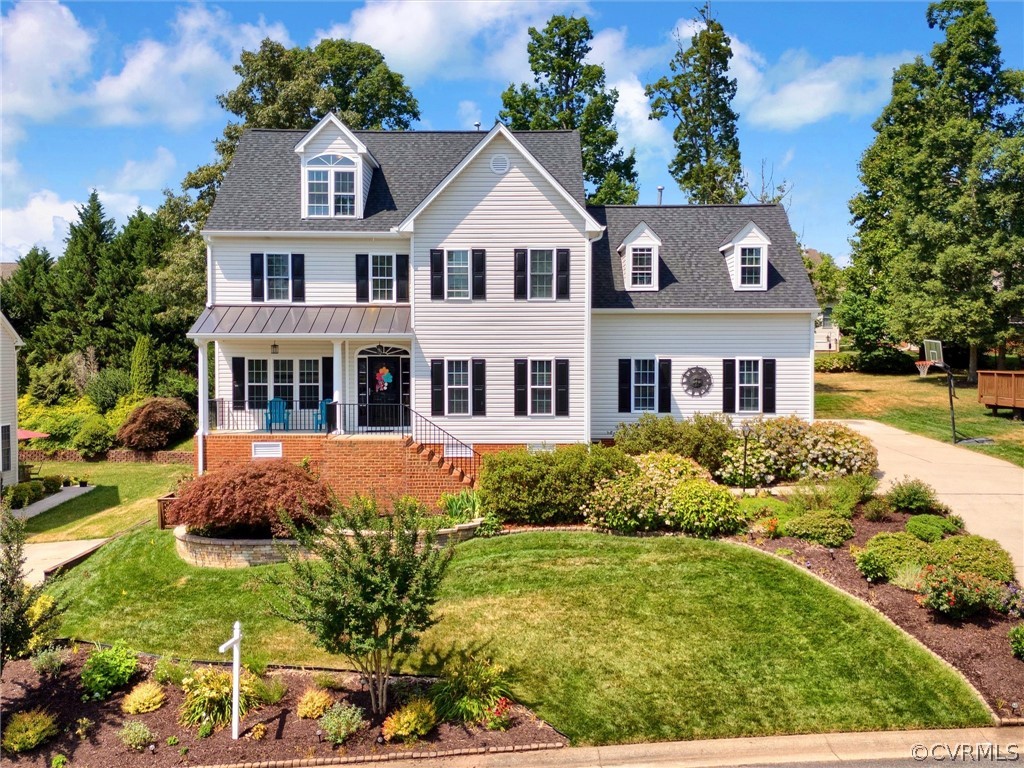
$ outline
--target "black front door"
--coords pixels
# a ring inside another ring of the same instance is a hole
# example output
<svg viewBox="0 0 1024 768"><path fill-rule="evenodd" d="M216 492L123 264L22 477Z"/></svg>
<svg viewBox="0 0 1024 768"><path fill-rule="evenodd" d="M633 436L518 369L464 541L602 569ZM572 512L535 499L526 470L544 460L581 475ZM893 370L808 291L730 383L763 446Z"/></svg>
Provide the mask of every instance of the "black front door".
<svg viewBox="0 0 1024 768"><path fill-rule="evenodd" d="M403 367L408 364L408 360L398 356L370 356L365 358L366 368L365 388L361 398L366 404L365 427L390 428L402 426L404 420L402 390L404 382Z"/></svg>

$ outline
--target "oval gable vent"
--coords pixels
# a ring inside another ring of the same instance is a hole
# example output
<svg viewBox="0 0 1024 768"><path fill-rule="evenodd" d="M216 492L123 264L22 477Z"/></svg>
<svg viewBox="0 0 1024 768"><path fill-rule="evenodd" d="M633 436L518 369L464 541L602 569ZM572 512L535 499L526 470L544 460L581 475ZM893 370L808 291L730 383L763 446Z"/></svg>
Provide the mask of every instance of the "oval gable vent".
<svg viewBox="0 0 1024 768"><path fill-rule="evenodd" d="M510 161L507 155L501 154L492 155L490 162L490 167L493 172L498 175L503 175L508 172L510 165Z"/></svg>

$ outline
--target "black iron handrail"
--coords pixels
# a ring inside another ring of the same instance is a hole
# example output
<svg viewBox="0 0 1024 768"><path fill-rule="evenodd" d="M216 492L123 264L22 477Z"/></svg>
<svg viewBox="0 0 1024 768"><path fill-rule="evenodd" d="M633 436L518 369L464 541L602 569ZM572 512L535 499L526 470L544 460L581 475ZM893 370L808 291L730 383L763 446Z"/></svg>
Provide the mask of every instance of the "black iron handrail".
<svg viewBox="0 0 1024 768"><path fill-rule="evenodd" d="M412 418L412 437L418 443L430 446L441 446L443 459L451 463L465 474L477 478L482 464L482 455L467 444L458 439L429 419L409 408L409 412Z"/></svg>

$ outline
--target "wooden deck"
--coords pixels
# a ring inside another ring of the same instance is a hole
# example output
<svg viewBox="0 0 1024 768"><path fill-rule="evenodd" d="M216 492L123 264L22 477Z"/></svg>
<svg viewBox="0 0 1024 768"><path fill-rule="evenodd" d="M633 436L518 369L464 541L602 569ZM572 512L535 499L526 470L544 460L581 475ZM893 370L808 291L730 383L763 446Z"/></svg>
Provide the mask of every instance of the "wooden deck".
<svg viewBox="0 0 1024 768"><path fill-rule="evenodd" d="M1015 416L1024 416L1024 371L978 371L978 401L996 412L1000 408L1006 408L1013 409Z"/></svg>

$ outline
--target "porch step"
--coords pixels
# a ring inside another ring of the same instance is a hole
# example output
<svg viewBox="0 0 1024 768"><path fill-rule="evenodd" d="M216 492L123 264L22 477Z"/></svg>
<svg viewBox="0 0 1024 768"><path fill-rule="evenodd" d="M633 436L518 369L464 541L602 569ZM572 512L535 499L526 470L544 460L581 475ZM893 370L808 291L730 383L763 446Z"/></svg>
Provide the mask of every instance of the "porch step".
<svg viewBox="0 0 1024 768"><path fill-rule="evenodd" d="M410 437L405 440L405 445L408 450L423 461L435 467L443 474L450 476L464 487L471 489L476 485L476 478L457 466L454 460L444 458L443 454L431 446L418 441Z"/></svg>

